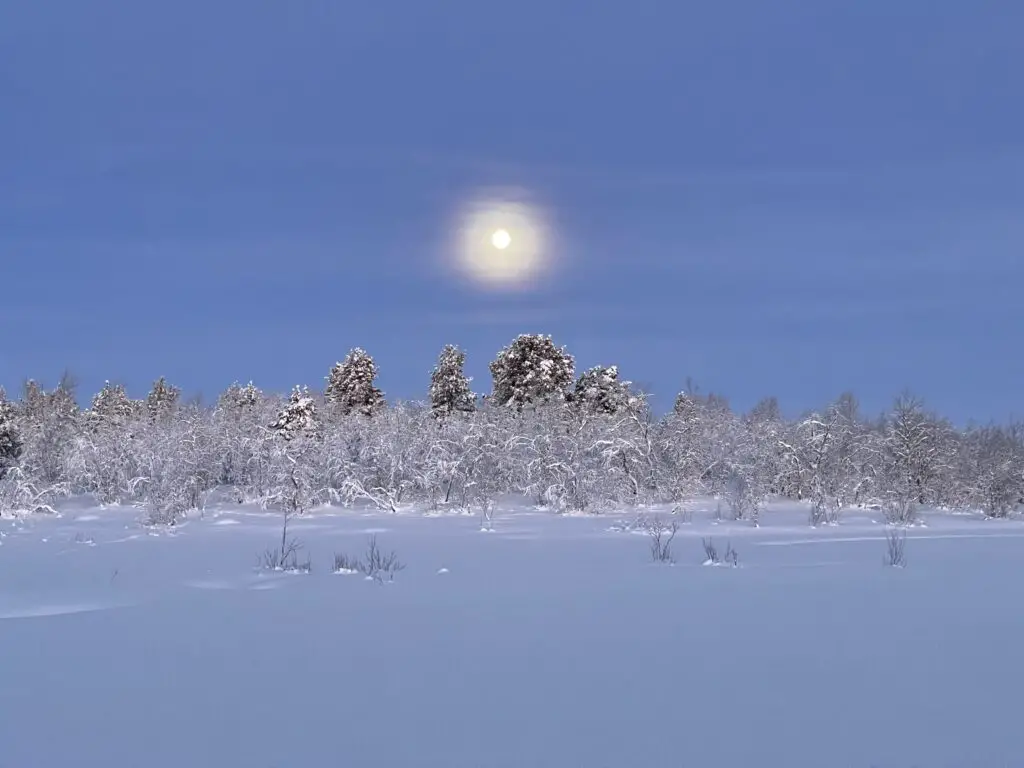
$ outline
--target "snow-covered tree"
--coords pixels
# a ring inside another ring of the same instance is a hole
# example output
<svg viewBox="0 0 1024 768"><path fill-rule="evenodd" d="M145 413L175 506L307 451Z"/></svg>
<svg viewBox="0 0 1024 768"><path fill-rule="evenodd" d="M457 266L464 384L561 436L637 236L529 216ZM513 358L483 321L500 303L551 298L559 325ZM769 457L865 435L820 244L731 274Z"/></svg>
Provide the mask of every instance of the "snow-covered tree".
<svg viewBox="0 0 1024 768"><path fill-rule="evenodd" d="M1021 503L1024 496L1024 433L1018 423L1005 426L993 425L971 428L965 437L966 451L969 458L969 475L965 480L967 487L966 501L979 508L989 517L1004 518L1010 516Z"/></svg>
<svg viewBox="0 0 1024 768"><path fill-rule="evenodd" d="M93 398L87 416L87 421L90 428L95 429L122 427L140 415L144 404L130 398L122 384L113 384L107 380L102 388Z"/></svg>
<svg viewBox="0 0 1024 768"><path fill-rule="evenodd" d="M167 383L162 375L153 385L145 400L145 408L148 415L151 419L165 418L173 412L177 406L180 398L180 389Z"/></svg>
<svg viewBox="0 0 1024 768"><path fill-rule="evenodd" d="M769 472L771 466L765 459L765 444L759 440L751 424L733 415L719 412L723 419L716 433L715 445L717 466L715 474L722 478L721 493L728 506L734 520L748 520L757 526L760 520L760 511L772 482Z"/></svg>
<svg viewBox="0 0 1024 768"><path fill-rule="evenodd" d="M430 413L420 404L397 403L372 420L359 419L346 425L348 430L360 433L357 467L349 466L346 477L340 489L342 497L349 501L364 499L384 511L397 512L399 505L409 500L423 485L422 461L429 449L428 445L435 432L425 426Z"/></svg>
<svg viewBox="0 0 1024 768"><path fill-rule="evenodd" d="M319 430L319 422L314 401L306 387L298 385L294 387L288 402L278 415L277 419L270 427L285 440L293 440L298 438L318 436Z"/></svg>
<svg viewBox="0 0 1024 768"><path fill-rule="evenodd" d="M15 420L16 412L15 407L7 400L2 388L0 388L0 479L4 476L9 469L17 465L23 451L23 443Z"/></svg>
<svg viewBox="0 0 1024 768"><path fill-rule="evenodd" d="M268 426L277 422L288 401L278 396L268 396L252 385L241 387L236 384L220 395L217 406L210 415L219 454L219 484L230 490L236 501L261 501L267 496L271 458L276 443L280 442L277 432Z"/></svg>
<svg viewBox="0 0 1024 768"><path fill-rule="evenodd" d="M455 412L472 412L475 408L475 396L470 387L471 379L464 374L465 352L453 345L445 345L432 372L429 396L432 412L438 416L445 416Z"/></svg>
<svg viewBox="0 0 1024 768"><path fill-rule="evenodd" d="M268 480L268 492L264 502L279 505L285 513L285 527L290 516L301 514L314 505L326 500L327 490L320 468L324 438L324 426L319 419L313 398L305 387L295 386L289 400L270 429L279 439L270 444L270 455L267 468Z"/></svg>
<svg viewBox="0 0 1024 768"><path fill-rule="evenodd" d="M354 348L349 352L344 360L335 364L329 374L325 391L325 399L341 416L355 412L370 416L384 405L384 394L373 384L379 372L376 363L370 355L360 348Z"/></svg>
<svg viewBox="0 0 1024 768"><path fill-rule="evenodd" d="M617 366L595 366L582 373L575 382L575 386L568 397L570 403L593 412L613 415L629 405L635 399L630 390L631 382L619 380Z"/></svg>
<svg viewBox="0 0 1024 768"><path fill-rule="evenodd" d="M489 366L493 382L490 400L497 405L514 407L521 410L524 406L563 401L574 379L574 358L562 348L556 347L548 335L519 335L509 346L502 349Z"/></svg>
<svg viewBox="0 0 1024 768"><path fill-rule="evenodd" d="M241 412L256 407L263 397L263 393L251 381L243 387L237 382L233 383L219 396L217 406L218 410L225 411Z"/></svg>
<svg viewBox="0 0 1024 768"><path fill-rule="evenodd" d="M790 481L811 503L811 522L815 525L824 523L836 524L843 508L857 501L866 484L870 482L870 475L864 472L864 433L857 421L856 404L851 395L845 395L820 413L813 413L800 420L785 438L785 461L791 474Z"/></svg>
<svg viewBox="0 0 1024 768"><path fill-rule="evenodd" d="M683 391L677 395L672 410L658 425L656 440L661 461L658 470L658 483L669 501L677 502L699 493L717 494L723 492L728 475L727 452L727 439L734 417L723 400L699 395L692 391Z"/></svg>
<svg viewBox="0 0 1024 768"><path fill-rule="evenodd" d="M162 413L158 420L144 420L134 439L138 475L134 483L136 497L146 512L145 523L152 525L174 526L192 510L202 511L208 492L214 488L218 479L216 442L211 429L213 425L206 412L194 405L187 405Z"/></svg>
<svg viewBox="0 0 1024 768"><path fill-rule="evenodd" d="M951 446L948 439L949 424L925 411L922 400L906 393L898 397L891 412L885 422L880 473L881 487L890 519L904 524L915 521L918 507L927 502L934 493L934 482L943 470L947 468Z"/></svg>
<svg viewBox="0 0 1024 768"><path fill-rule="evenodd" d="M26 381L23 398L19 404L17 419L24 444L22 465L29 476L42 485L53 486L62 482L65 478L68 459L78 425L78 408L75 398L75 383L69 374L65 374L56 388L48 392L33 380Z"/></svg>

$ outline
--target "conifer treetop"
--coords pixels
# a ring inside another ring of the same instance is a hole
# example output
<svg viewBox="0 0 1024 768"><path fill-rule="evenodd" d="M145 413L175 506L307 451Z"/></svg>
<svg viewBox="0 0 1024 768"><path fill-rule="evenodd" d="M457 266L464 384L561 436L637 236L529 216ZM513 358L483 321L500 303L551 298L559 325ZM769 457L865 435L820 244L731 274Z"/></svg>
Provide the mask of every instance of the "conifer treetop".
<svg viewBox="0 0 1024 768"><path fill-rule="evenodd" d="M556 347L550 336L521 334L508 346L502 349L489 366L493 382L491 398L496 404L521 409L526 405L537 405L544 402L564 400L574 377L574 358L561 347Z"/></svg>
<svg viewBox="0 0 1024 768"><path fill-rule="evenodd" d="M470 412L474 410L476 398L470 387L472 379L464 374L465 352L450 343L444 347L432 372L429 393L431 408L435 415L443 416L456 412Z"/></svg>
<svg viewBox="0 0 1024 768"><path fill-rule="evenodd" d="M376 363L370 355L362 348L356 347L349 351L344 360L335 364L328 375L324 395L327 402L343 416L354 412L371 415L384 405L384 394L374 384L378 371Z"/></svg>

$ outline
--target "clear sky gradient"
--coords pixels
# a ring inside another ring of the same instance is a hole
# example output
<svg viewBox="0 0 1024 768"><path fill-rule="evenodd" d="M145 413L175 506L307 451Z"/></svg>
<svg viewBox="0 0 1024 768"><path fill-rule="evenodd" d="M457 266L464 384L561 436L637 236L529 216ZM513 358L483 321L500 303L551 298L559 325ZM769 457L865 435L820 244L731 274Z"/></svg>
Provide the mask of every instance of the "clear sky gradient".
<svg viewBox="0 0 1024 768"><path fill-rule="evenodd" d="M649 386L664 409L688 376L743 408L772 393L794 414L851 389L875 413L907 386L957 421L1024 415L1021 288L1024 283L1024 45L1024 3L938 0L719 0L699 3L640 0L392 0L388 2L189 0L160 4L107 0L0 3L0 382L15 393L26 376L52 385L66 366L78 376L85 397L111 378L141 396L158 375L210 398L236 379L283 392L297 382L320 388L330 366L356 344L376 356L388 397L422 397L435 356L448 341L464 347L479 391L489 387L486 363L519 332L549 332L575 355L579 366L618 363L625 377ZM545 283L510 295L471 287L443 267L455 210L485 189L516 188L543 211L556 236L558 268Z"/></svg>

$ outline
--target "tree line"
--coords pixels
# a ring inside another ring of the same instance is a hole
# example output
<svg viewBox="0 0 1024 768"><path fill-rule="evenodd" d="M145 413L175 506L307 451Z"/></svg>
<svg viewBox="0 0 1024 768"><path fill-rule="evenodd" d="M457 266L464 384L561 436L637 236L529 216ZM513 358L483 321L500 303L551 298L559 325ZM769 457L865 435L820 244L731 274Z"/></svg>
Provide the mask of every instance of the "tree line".
<svg viewBox="0 0 1024 768"><path fill-rule="evenodd" d="M886 413L874 418L862 414L852 393L796 419L784 419L775 398L765 398L748 413L735 413L724 398L688 389L679 393L669 414L657 418L645 397L612 366L592 368L576 375L574 358L545 335L519 335L490 362L491 391L478 397L464 372L465 352L449 344L440 353L425 401L389 403L375 383L378 371L374 358L358 347L330 369L323 392L298 386L286 397L235 382L211 406L183 402L178 389L161 378L143 400L130 399L122 386L108 382L84 410L77 405L73 382L67 378L50 391L30 379L16 402L0 391L0 511L50 511L62 496L91 494L100 502L140 505L152 524L174 524L216 495L298 513L320 504L364 502L392 512L408 504L489 511L502 496L515 493L555 511L595 512L628 505L679 504L698 495L717 495L722 516L757 525L765 500L778 497L807 501L812 525L835 524L850 506L877 506L892 523L912 524L922 507L978 510L991 517L1010 517L1024 504L1024 429L1020 423L975 425L959 430L911 394L900 395Z"/></svg>

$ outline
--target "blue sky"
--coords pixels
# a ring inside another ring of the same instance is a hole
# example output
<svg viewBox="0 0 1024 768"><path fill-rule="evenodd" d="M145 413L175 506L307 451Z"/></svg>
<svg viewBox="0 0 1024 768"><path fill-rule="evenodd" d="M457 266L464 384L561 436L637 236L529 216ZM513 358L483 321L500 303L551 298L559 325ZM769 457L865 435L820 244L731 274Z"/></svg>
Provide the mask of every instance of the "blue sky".
<svg viewBox="0 0 1024 768"><path fill-rule="evenodd" d="M1024 276L1024 108L1017 94L1024 65L1024 5L1015 2L722 0L714 3L576 0L249 3L233 0L155 4L113 0L16 2L0 6L0 256L3 286L0 380L12 392L28 375L50 384L69 366L87 395L112 378L140 396L157 375L211 397L235 379L282 391L299 382L319 387L330 365L358 344L376 356L389 397L421 397L438 350L448 341L465 347L478 390L489 386L486 364L517 332L549 332L585 366L618 363L625 377L649 385L664 408L688 376L743 408L773 393L792 414L852 389L875 412L906 386L957 421L1024 415L1020 291ZM510 295L472 288L440 266L454 211L484 189L517 188L542 210L557 235L559 267L544 284Z"/></svg>

